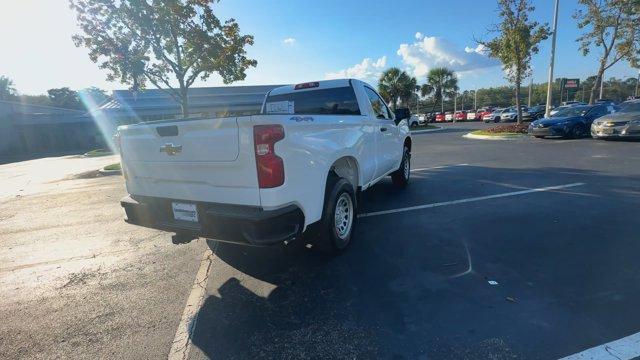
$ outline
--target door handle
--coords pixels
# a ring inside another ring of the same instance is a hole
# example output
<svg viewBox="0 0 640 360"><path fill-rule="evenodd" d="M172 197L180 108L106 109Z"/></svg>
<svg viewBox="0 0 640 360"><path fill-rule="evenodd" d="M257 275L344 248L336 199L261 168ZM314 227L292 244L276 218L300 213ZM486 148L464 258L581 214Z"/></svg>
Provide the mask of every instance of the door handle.
<svg viewBox="0 0 640 360"><path fill-rule="evenodd" d="M382 132L386 132L387 130L387 128L385 127L381 127L380 130Z"/></svg>

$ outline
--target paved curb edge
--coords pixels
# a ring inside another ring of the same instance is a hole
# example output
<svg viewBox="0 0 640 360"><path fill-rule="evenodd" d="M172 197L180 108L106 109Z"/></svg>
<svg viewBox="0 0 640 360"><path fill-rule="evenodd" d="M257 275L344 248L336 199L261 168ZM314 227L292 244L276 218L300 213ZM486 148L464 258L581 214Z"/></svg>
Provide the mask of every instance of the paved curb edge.
<svg viewBox="0 0 640 360"><path fill-rule="evenodd" d="M410 133L412 134L416 134L432 132L444 130L444 128L442 127L438 127L434 129L418 130L411 130Z"/></svg>
<svg viewBox="0 0 640 360"><path fill-rule="evenodd" d="M482 135L478 135L470 133L466 133L468 134L463 135L464 138L482 140L513 140L525 138L528 135L508 136L500 136L498 135L494 136Z"/></svg>

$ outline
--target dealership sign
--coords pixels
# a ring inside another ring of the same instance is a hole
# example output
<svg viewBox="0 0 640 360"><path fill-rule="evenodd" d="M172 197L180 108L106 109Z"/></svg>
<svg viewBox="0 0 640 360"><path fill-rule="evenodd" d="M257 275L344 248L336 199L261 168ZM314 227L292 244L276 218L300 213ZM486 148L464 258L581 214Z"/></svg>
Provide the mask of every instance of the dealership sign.
<svg viewBox="0 0 640 360"><path fill-rule="evenodd" d="M568 79L564 78L563 81L563 88L568 89L578 89L579 87L580 80L578 79Z"/></svg>

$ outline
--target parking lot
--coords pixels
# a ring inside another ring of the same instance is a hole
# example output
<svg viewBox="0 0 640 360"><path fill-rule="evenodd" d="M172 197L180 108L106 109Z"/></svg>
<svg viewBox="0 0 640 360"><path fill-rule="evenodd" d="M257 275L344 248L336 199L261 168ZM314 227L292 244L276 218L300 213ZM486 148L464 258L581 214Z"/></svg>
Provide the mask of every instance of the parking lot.
<svg viewBox="0 0 640 360"><path fill-rule="evenodd" d="M301 243L269 248L252 248L201 240L185 245L171 245L170 234L124 224L119 200L125 193L121 176L46 181L26 194L4 191L0 206L0 358L205 358L309 358L542 359L563 358L640 332L640 261L640 222L640 142L520 139L504 141L470 140L461 135L488 125L478 123L444 124L444 130L413 135L411 184L404 192L394 189L388 179L362 194L355 240L346 253L330 258ZM592 350L591 356L602 350L623 359L614 346ZM2 177L0 187L16 182L9 177Z"/></svg>

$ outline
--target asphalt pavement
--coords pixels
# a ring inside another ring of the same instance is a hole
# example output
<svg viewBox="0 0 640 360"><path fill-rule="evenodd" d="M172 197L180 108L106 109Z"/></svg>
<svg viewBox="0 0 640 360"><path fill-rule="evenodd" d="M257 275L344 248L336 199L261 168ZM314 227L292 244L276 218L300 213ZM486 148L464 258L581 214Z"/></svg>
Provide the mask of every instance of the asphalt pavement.
<svg viewBox="0 0 640 360"><path fill-rule="evenodd" d="M254 358L543 359L560 358L640 332L640 272L638 232L640 209L640 142L520 139L505 141L469 140L461 136L484 123L447 124L442 131L414 135L411 182L405 191L395 190L387 179L362 194L354 242L345 253L331 258L302 243L266 248L245 247L202 240L179 246L170 244L170 234L124 225L118 199L125 194L120 176L69 180L64 189L0 200L0 292L5 295L0 300L0 358L152 358L167 357L185 316L185 304L191 301L203 253L212 252L202 283L204 296L189 326L191 339L181 354L191 359L214 358Z"/></svg>

